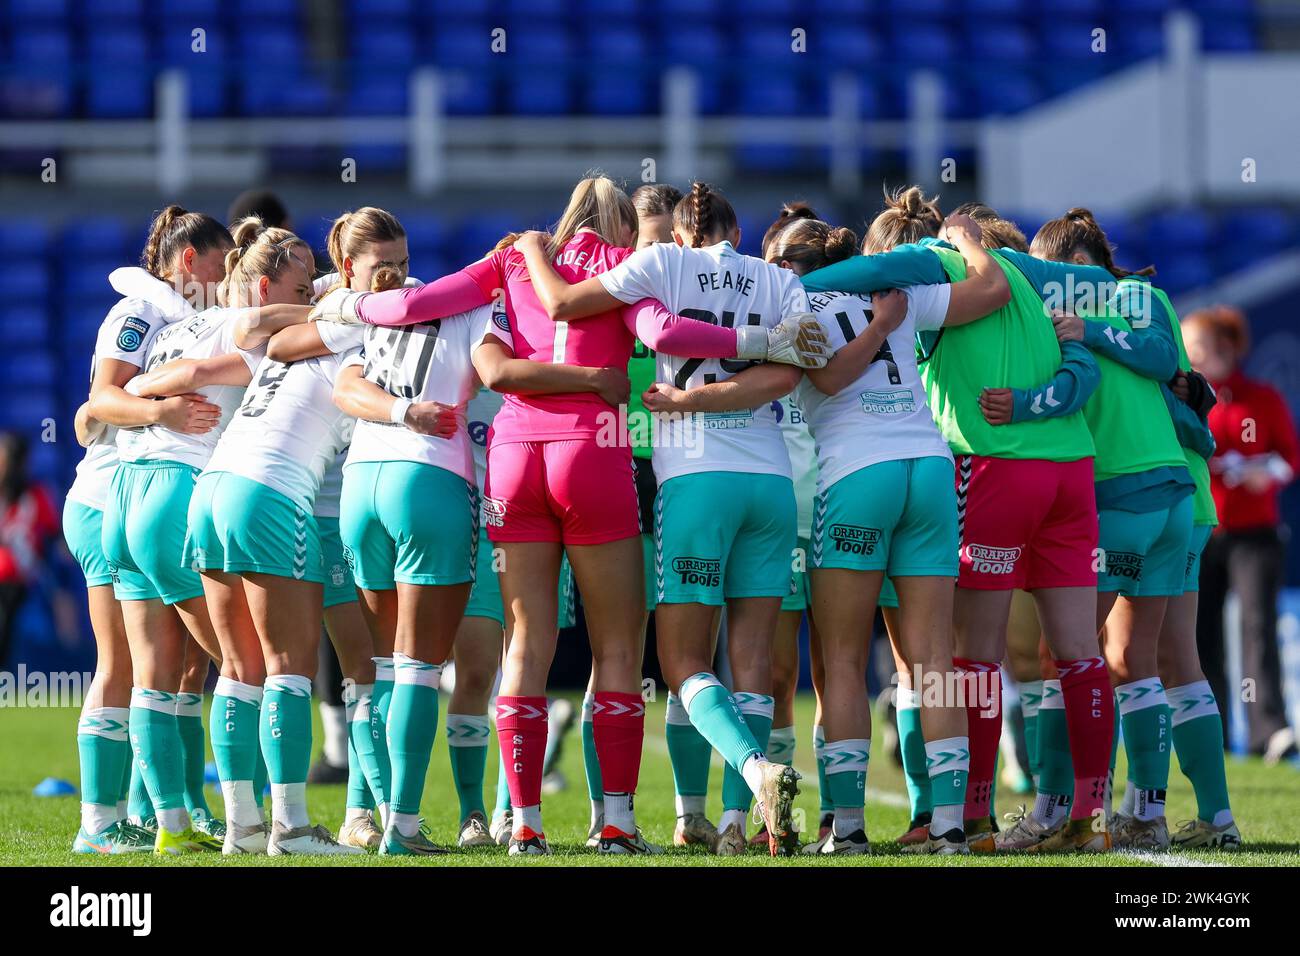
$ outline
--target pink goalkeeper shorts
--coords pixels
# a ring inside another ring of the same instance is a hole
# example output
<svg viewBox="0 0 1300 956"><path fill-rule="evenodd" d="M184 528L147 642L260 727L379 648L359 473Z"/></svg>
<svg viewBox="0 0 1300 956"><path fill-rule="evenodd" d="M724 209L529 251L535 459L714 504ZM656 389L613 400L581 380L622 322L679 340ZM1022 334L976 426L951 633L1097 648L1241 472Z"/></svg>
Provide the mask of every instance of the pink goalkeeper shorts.
<svg viewBox="0 0 1300 956"><path fill-rule="evenodd" d="M641 534L639 509L630 446L602 446L593 438L524 442L489 443L483 512L489 539L495 542L558 542L577 545L597 545Z"/></svg>

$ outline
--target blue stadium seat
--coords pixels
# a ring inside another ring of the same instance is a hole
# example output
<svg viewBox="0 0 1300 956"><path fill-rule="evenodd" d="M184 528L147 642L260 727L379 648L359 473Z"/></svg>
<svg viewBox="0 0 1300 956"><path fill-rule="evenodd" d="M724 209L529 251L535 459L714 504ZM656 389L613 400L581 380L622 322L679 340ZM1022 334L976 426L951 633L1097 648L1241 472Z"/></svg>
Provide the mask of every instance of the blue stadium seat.
<svg viewBox="0 0 1300 956"><path fill-rule="evenodd" d="M576 111L573 93L573 77L565 67L574 60L572 41L565 30L539 26L524 32L515 29L507 44L512 60L522 66L506 80L506 105L510 112L526 115L559 115Z"/></svg>
<svg viewBox="0 0 1300 956"><path fill-rule="evenodd" d="M664 26L665 35L675 28L684 34L693 31L697 22L715 20L722 16L724 9L723 0L658 0L653 9Z"/></svg>
<svg viewBox="0 0 1300 956"><path fill-rule="evenodd" d="M453 115L483 115L495 113L499 96L499 84L490 70L486 67L445 69L441 71L444 87L444 98L447 111Z"/></svg>
<svg viewBox="0 0 1300 956"><path fill-rule="evenodd" d="M729 14L739 22L749 22L757 20L789 20L803 10L795 0L729 0ZM801 26L807 28L807 24L792 23L790 27Z"/></svg>
<svg viewBox="0 0 1300 956"><path fill-rule="evenodd" d="M1204 30L1202 37L1204 48L1212 52L1247 52L1255 49L1257 45L1254 28L1248 22L1217 21L1211 29Z"/></svg>
<svg viewBox="0 0 1300 956"><path fill-rule="evenodd" d="M825 72L833 72L838 69L858 70L870 66L884 55L878 35L868 27L849 24L836 24L834 29L829 29L816 35L815 39L810 39L809 49L825 67Z"/></svg>
<svg viewBox="0 0 1300 956"><path fill-rule="evenodd" d="M385 24L378 25L358 24L350 33L348 39L354 69L371 64L392 68L409 66L416 60L416 38L407 30Z"/></svg>
<svg viewBox="0 0 1300 956"><path fill-rule="evenodd" d="M1273 253L1288 248L1296 239L1296 223L1282 210L1269 207L1240 209L1226 213L1220 221L1219 236L1219 264L1227 270L1234 271L1252 264Z"/></svg>
<svg viewBox="0 0 1300 956"><path fill-rule="evenodd" d="M968 28L966 35L972 57L980 63L1002 65L1027 63L1038 56L1038 44L1035 37L1016 21L985 21Z"/></svg>
<svg viewBox="0 0 1300 956"><path fill-rule="evenodd" d="M220 14L223 4L222 0L154 0L158 7L158 19L164 23L193 23L203 25L208 22L215 22Z"/></svg>
<svg viewBox="0 0 1300 956"><path fill-rule="evenodd" d="M1211 258L1203 252L1187 252L1176 255L1161 254L1157 250L1155 264L1158 270L1155 280L1160 287L1171 295L1176 295L1206 285L1213 280L1215 275Z"/></svg>
<svg viewBox="0 0 1300 956"><path fill-rule="evenodd" d="M347 110L350 114L360 116L405 115L409 110L409 82L406 72L384 69L371 72L361 68L353 82L347 96ZM387 145L379 148L389 151ZM347 155L356 155L350 151Z"/></svg>
<svg viewBox="0 0 1300 956"><path fill-rule="evenodd" d="M162 39L162 60L167 66L183 68L189 82L189 105L192 116L203 118L227 115L231 71L222 64L229 64L228 53L229 46L223 33L219 29L204 27L204 52L193 51L194 38L190 26L165 30Z"/></svg>
<svg viewBox="0 0 1300 956"><path fill-rule="evenodd" d="M424 263L447 252L453 232L443 217L423 211L399 212L399 219L406 231L411 258L412 274L427 281L438 276L416 273L417 268L425 268Z"/></svg>
<svg viewBox="0 0 1300 956"><path fill-rule="evenodd" d="M428 0L425 4L433 24L469 18L484 19L497 12L498 4L493 0Z"/></svg>
<svg viewBox="0 0 1300 956"><path fill-rule="evenodd" d="M896 60L902 63L924 63L930 65L944 65L957 58L958 47L952 32L940 24L922 20L897 20L893 22L889 47Z"/></svg>
<svg viewBox="0 0 1300 956"><path fill-rule="evenodd" d="M462 65L486 63L501 57L491 51L491 25L485 22L457 23L439 27L434 31L432 47L433 60L436 65Z"/></svg>
<svg viewBox="0 0 1300 956"><path fill-rule="evenodd" d="M1092 31L1097 28L1096 22L1082 19L1054 20L1044 23L1039 34L1043 58L1052 64L1062 60L1091 60L1099 58L1099 54L1093 52L1092 48L1093 40Z"/></svg>
<svg viewBox="0 0 1300 956"><path fill-rule="evenodd" d="M1030 72L1011 69L1001 69L977 76L974 80L974 103L978 115L1012 115L1036 105L1042 98L1042 91L1037 81Z"/></svg>
<svg viewBox="0 0 1300 956"><path fill-rule="evenodd" d="M967 0L962 12L972 18L1018 16L1029 11L1031 7L1029 0Z"/></svg>
<svg viewBox="0 0 1300 956"><path fill-rule="evenodd" d="M21 335L22 339L35 345L44 345L53 344L54 338L50 314L43 303L26 306L7 306L0 309L0 327L9 336Z"/></svg>
<svg viewBox="0 0 1300 956"><path fill-rule="evenodd" d="M596 67L586 70L581 85L584 95L585 112L597 115L645 115L657 111L659 80L657 71L631 68Z"/></svg>
<svg viewBox="0 0 1300 956"><path fill-rule="evenodd" d="M67 270L59 275L60 294L76 298L89 298L100 295L115 295L108 281L108 276L114 269L132 262L118 257L102 257L102 253L96 252L96 258L78 259L76 268Z"/></svg>
<svg viewBox="0 0 1300 956"><path fill-rule="evenodd" d="M0 404L0 426L20 433L30 438L38 438L45 427L47 420L53 419L57 422L59 415L59 397L57 392L51 391L10 392Z"/></svg>
<svg viewBox="0 0 1300 956"><path fill-rule="evenodd" d="M658 71L644 66L647 50L646 37L634 26L610 26L592 25L585 37L585 58L589 66L584 72L581 83L586 111L598 115L637 115L652 112L657 104Z"/></svg>
<svg viewBox="0 0 1300 956"><path fill-rule="evenodd" d="M570 10L570 0L504 0L500 5L507 19L511 24L530 25L540 20L561 20Z"/></svg>
<svg viewBox="0 0 1300 956"><path fill-rule="evenodd" d="M299 0L237 0L233 3L235 19L242 24L260 24L273 21L282 24L297 26L302 12L302 5Z"/></svg>
<svg viewBox="0 0 1300 956"><path fill-rule="evenodd" d="M73 44L70 36L64 29L41 27L25 28L15 32L11 42L10 54L14 65L0 79L0 91L4 112L14 116L33 117L60 117L69 113L73 102L73 85L68 64L73 63Z"/></svg>
<svg viewBox="0 0 1300 956"><path fill-rule="evenodd" d="M1161 56L1164 51L1164 31L1163 26L1158 19L1128 23L1121 29L1110 29L1108 36L1108 51L1117 52L1127 61L1139 60Z"/></svg>
<svg viewBox="0 0 1300 956"><path fill-rule="evenodd" d="M631 25L640 14L642 9L640 0L579 0L580 17L589 23L604 21Z"/></svg>
<svg viewBox="0 0 1300 956"><path fill-rule="evenodd" d="M1112 12L1118 14L1122 13L1126 22L1151 17L1158 19L1162 15L1177 7L1182 5L1182 0L1123 0L1123 3L1112 3Z"/></svg>
<svg viewBox="0 0 1300 956"><path fill-rule="evenodd" d="M119 265L138 256L143 240L140 230L128 226L125 220L116 216L94 216L71 219L63 231L60 243L61 257L79 262L88 257L96 257L118 260Z"/></svg>
<svg viewBox="0 0 1300 956"><path fill-rule="evenodd" d="M8 20L15 24L48 23L63 23L71 19L71 0L9 0L4 9Z"/></svg>
<svg viewBox="0 0 1300 956"><path fill-rule="evenodd" d="M32 444L29 450L29 471L33 479L52 488L61 489L70 484L70 479L65 477L64 446L71 446L77 450L77 456L73 463L80 460L82 450L73 442L49 442L37 441ZM58 422L59 427L65 426L66 418Z"/></svg>
<svg viewBox="0 0 1300 956"><path fill-rule="evenodd" d="M952 14L957 4L956 0L886 0L885 4L891 16L896 17L901 16L919 18L942 18Z"/></svg>
<svg viewBox="0 0 1300 956"><path fill-rule="evenodd" d="M53 243L50 227L45 220L34 217L0 217L0 262L16 258L44 256Z"/></svg>
<svg viewBox="0 0 1300 956"><path fill-rule="evenodd" d="M516 213L490 212L472 215L459 223L454 244L447 251L447 256L451 261L451 271L458 269L488 253L505 234L526 228L528 222ZM435 275L420 276L426 280L439 277Z"/></svg>
<svg viewBox="0 0 1300 956"><path fill-rule="evenodd" d="M408 21L414 16L416 4L414 0L352 0L347 5L347 15L355 26L382 23L394 26L409 25Z"/></svg>
<svg viewBox="0 0 1300 956"><path fill-rule="evenodd" d="M764 26L751 27L738 33L739 53L746 59L767 59L773 61L773 65L779 65L783 67L787 65L802 66L804 54L798 54L792 51L793 40L790 30L780 27Z"/></svg>
<svg viewBox="0 0 1300 956"><path fill-rule="evenodd" d="M305 61L303 36L300 31L290 27L278 26L255 27L246 25L241 29L238 44L238 56L251 67L282 68L296 68Z"/></svg>
<svg viewBox="0 0 1300 956"><path fill-rule="evenodd" d="M49 277L45 261L41 259L10 259L0 263L0 289L4 289L4 297L8 303L39 304L47 301L51 291Z"/></svg>
<svg viewBox="0 0 1300 956"><path fill-rule="evenodd" d="M1035 11L1041 15L1045 24L1049 24L1062 17L1090 18L1094 22L1103 15L1108 5L1108 0L1036 0Z"/></svg>
<svg viewBox="0 0 1300 956"><path fill-rule="evenodd" d="M0 366L0 375L5 386L12 390L46 391L54 389L60 383L59 366L53 355L40 346L30 347L20 350L11 351Z"/></svg>
<svg viewBox="0 0 1300 956"><path fill-rule="evenodd" d="M145 32L136 30L91 30L86 38L88 60L84 82L86 110L91 116L108 118L145 116L151 113L153 78L147 65L150 61L149 45Z"/></svg>
<svg viewBox="0 0 1300 956"><path fill-rule="evenodd" d="M1147 245L1156 256L1163 256L1168 250L1180 254L1185 251L1198 251L1210 248L1215 242L1215 223L1208 213L1197 207L1167 209L1150 217L1147 224L1146 235Z"/></svg>
<svg viewBox="0 0 1300 956"><path fill-rule="evenodd" d="M725 62L730 52L724 34L712 28L701 26L663 34L661 38L666 61L671 64L694 68L696 76L700 111L707 115L716 114L724 110L723 87L716 64Z"/></svg>
<svg viewBox="0 0 1300 956"><path fill-rule="evenodd" d="M109 27L136 26L145 19L145 0L82 0L81 5L82 12L87 21L93 26L103 25Z"/></svg>

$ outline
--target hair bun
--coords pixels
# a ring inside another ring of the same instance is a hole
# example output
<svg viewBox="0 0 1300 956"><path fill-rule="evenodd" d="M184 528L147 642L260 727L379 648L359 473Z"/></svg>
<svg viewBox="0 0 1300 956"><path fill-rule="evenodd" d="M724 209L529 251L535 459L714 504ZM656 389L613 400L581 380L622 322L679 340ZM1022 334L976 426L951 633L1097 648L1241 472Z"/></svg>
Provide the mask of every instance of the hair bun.
<svg viewBox="0 0 1300 956"><path fill-rule="evenodd" d="M791 221L801 219L819 219L819 217L807 201L798 200L784 204L778 218L783 221Z"/></svg>
<svg viewBox="0 0 1300 956"><path fill-rule="evenodd" d="M1065 217L1066 219L1084 222L1090 224L1095 225L1096 221L1094 216L1089 209L1082 207L1075 207L1068 210Z"/></svg>
<svg viewBox="0 0 1300 956"><path fill-rule="evenodd" d="M858 241L856 233L850 228L842 226L832 230L828 236L826 243L826 254L828 259L833 262L848 258L856 253Z"/></svg>

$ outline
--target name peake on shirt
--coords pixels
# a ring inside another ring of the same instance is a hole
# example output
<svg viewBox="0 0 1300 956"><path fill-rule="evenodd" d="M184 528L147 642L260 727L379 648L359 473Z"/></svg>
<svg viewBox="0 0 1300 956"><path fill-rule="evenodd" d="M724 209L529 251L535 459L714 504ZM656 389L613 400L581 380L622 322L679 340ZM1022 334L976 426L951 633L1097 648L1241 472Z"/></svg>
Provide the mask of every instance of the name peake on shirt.
<svg viewBox="0 0 1300 956"><path fill-rule="evenodd" d="M752 277L727 270L697 273L697 278L701 291L736 291L743 295L752 295L753 283Z"/></svg>

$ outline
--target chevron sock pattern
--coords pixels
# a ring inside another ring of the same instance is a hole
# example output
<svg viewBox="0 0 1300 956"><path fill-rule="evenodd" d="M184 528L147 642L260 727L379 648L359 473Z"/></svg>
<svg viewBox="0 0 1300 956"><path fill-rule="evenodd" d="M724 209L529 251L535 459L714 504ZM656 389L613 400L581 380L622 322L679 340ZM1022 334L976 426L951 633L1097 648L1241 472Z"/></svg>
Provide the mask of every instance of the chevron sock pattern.
<svg viewBox="0 0 1300 956"><path fill-rule="evenodd" d="M721 754L729 767L734 770L741 769L749 757L762 756L763 750L734 701L714 675L706 671L684 679L679 689L679 696L693 724L704 738Z"/></svg>
<svg viewBox="0 0 1300 956"><path fill-rule="evenodd" d="M895 694L895 710L907 792L913 821L932 811L930 776L927 769L926 748L921 726L920 711L914 688L898 685Z"/></svg>
<svg viewBox="0 0 1300 956"><path fill-rule="evenodd" d="M395 679L387 725L387 739L392 771L391 811L395 814L418 814L433 747L437 734L438 708L438 689L443 665L427 663L399 653L394 655Z"/></svg>
<svg viewBox="0 0 1300 956"><path fill-rule="evenodd" d="M1090 819L1103 808L1115 716L1114 699L1105 662L1100 656L1082 659L1055 661L1059 674L1065 710L1075 783L1071 819Z"/></svg>
<svg viewBox="0 0 1300 956"><path fill-rule="evenodd" d="M770 730L767 752L768 760L787 766L793 766L795 757L796 745L796 737L793 725L779 728L775 727Z"/></svg>
<svg viewBox="0 0 1300 956"><path fill-rule="evenodd" d="M958 736L925 743L925 751L933 805L930 826L931 836L940 836L951 830L962 827L969 767L969 738L964 736Z"/></svg>
<svg viewBox="0 0 1300 956"><path fill-rule="evenodd" d="M177 696L177 724L181 741L184 778L184 796L187 809L191 814L198 810L211 817L204 793L204 781L206 762L204 729L202 723L202 712L203 694L197 693L179 692Z"/></svg>
<svg viewBox="0 0 1300 956"><path fill-rule="evenodd" d="M820 815L824 816L833 811L833 807L830 796L829 785L826 775L826 765L824 752L825 742L825 731L821 725L814 725L813 732L813 750L818 773L819 794L820 804L819 809Z"/></svg>
<svg viewBox="0 0 1300 956"><path fill-rule="evenodd" d="M346 810L371 811L375 804L356 744L356 729L359 725L364 729L368 727L369 699L373 692L373 685L358 685L349 680L344 680L342 692L347 746L347 757L348 775L345 806ZM360 717L360 702L364 693L366 701L366 716Z"/></svg>
<svg viewBox="0 0 1300 956"><path fill-rule="evenodd" d="M734 703L758 746L765 753L768 747L774 710L774 698L769 695L738 691L732 695ZM722 804L726 810L749 810L752 798L751 789L740 770L728 766L723 769Z"/></svg>
<svg viewBox="0 0 1300 956"><path fill-rule="evenodd" d="M1134 815L1139 819L1149 820L1163 815L1170 766L1171 746L1170 709L1163 685L1157 676L1117 686L1115 691L1128 759L1128 778L1135 795Z"/></svg>
<svg viewBox="0 0 1300 956"><path fill-rule="evenodd" d="M826 766L827 779L836 820L836 834L842 837L862 827L861 816L865 801L865 786L871 742L867 739L850 738L836 741L826 741L823 750ZM841 824L841 821L857 820L857 825L846 831ZM845 814L845 810L857 812Z"/></svg>
<svg viewBox="0 0 1300 956"><path fill-rule="evenodd" d="M263 688L220 676L215 687L210 716L210 733L214 757L226 804L225 813L230 820L242 826L256 825L262 821L262 815L254 789L254 782L260 761L259 742L260 708L263 696Z"/></svg>
<svg viewBox="0 0 1300 956"><path fill-rule="evenodd" d="M488 745L490 741L489 719L486 714L474 715L448 713L446 729L449 756L454 784L456 789L460 807L460 820L464 819L474 812L486 813L483 796L483 787Z"/></svg>
<svg viewBox="0 0 1300 956"><path fill-rule="evenodd" d="M496 721L501 757L506 773L512 806L517 809L540 806L542 769L548 729L548 706L545 696L528 697L499 695L496 699ZM515 820L516 829L521 825L521 817Z"/></svg>
<svg viewBox="0 0 1300 956"><path fill-rule="evenodd" d="M1018 688L1025 731L1025 741L1031 778L1036 786L1039 778L1040 768L1038 756L1038 718L1043 692L1043 680L1021 682Z"/></svg>
<svg viewBox="0 0 1300 956"><path fill-rule="evenodd" d="M954 658L954 667L964 678L962 685L966 698L969 750L969 768L964 815L965 819L982 819L989 815L998 746L1002 725L1000 705L1001 697L1001 671L998 662L976 661L964 658Z"/></svg>
<svg viewBox="0 0 1300 956"><path fill-rule="evenodd" d="M118 819L117 807L123 779L130 760L130 745L128 741L129 708L117 707L83 708L78 724L77 741L82 783L82 824L90 834L101 832Z"/></svg>
<svg viewBox="0 0 1300 956"><path fill-rule="evenodd" d="M156 815L168 830L179 833L189 825L184 803L184 786L180 739L176 721L175 693L135 687L132 691L129 719L129 736L134 758L139 767Z"/></svg>
<svg viewBox="0 0 1300 956"><path fill-rule="evenodd" d="M597 691L594 697L593 710L593 734L600 765L606 804L607 819L611 809L608 797L615 794L634 794L637 788L644 735L645 705L639 694L604 691Z"/></svg>
<svg viewBox="0 0 1300 956"><path fill-rule="evenodd" d="M703 812L703 801L707 793L713 748L691 722L690 717L678 696L670 693L667 702L665 725L665 735L674 781L679 816L689 812Z"/></svg>
<svg viewBox="0 0 1300 956"><path fill-rule="evenodd" d="M583 697L581 715L581 735L583 750L583 759L589 797L593 807L593 818L598 812L594 807L603 802L604 787L601 772L601 766L596 745L594 725L594 707L595 697L589 692Z"/></svg>
<svg viewBox="0 0 1300 956"><path fill-rule="evenodd" d="M1222 743L1222 723L1216 699L1207 680L1167 689L1167 698L1172 711L1172 739L1182 772L1192 784L1196 796L1198 818L1217 826L1225 825L1233 820L1229 799Z"/></svg>
<svg viewBox="0 0 1300 956"><path fill-rule="evenodd" d="M265 759L271 785L273 818L291 829L308 824L305 800L305 786L312 752L311 680L306 675L269 675L265 683L260 717L259 732L262 753Z"/></svg>

